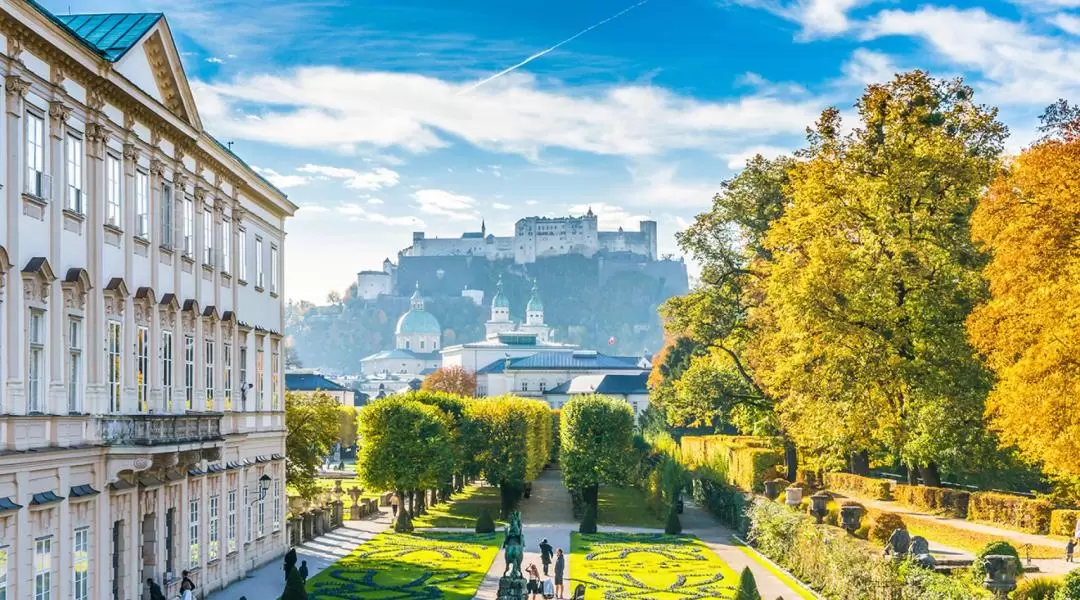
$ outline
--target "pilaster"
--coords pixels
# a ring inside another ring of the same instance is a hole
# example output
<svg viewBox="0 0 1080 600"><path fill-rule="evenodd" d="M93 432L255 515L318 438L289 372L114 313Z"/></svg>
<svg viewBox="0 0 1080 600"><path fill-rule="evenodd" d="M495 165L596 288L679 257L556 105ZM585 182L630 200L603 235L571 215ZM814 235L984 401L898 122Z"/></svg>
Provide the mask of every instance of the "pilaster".
<svg viewBox="0 0 1080 600"><path fill-rule="evenodd" d="M14 74L5 76L6 107L7 167L5 192L6 198L6 243L13 270L18 271L24 266L25 260L19 251L19 224L21 217L22 201L21 192L24 186L24 128L22 122L24 107L24 97L30 86L29 81ZM7 413L25 412L24 350L24 334L23 283L20 277L14 274L8 278L4 308L6 312L3 331L7 348L20 350L7 352L4 373L6 378L2 409ZM14 39L9 37L9 47Z"/></svg>

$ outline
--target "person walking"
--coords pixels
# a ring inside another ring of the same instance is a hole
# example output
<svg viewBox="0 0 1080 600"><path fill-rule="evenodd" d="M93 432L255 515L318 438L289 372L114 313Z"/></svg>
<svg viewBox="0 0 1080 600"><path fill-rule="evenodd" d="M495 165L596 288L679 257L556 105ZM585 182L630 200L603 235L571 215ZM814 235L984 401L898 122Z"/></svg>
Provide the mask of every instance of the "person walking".
<svg viewBox="0 0 1080 600"><path fill-rule="evenodd" d="M146 582L149 595L149 600L167 600L161 588L152 578L148 578Z"/></svg>
<svg viewBox="0 0 1080 600"><path fill-rule="evenodd" d="M562 549L560 547L556 552L554 568L554 578L555 594L557 599L561 599L563 596L563 580L565 572L565 557Z"/></svg>
<svg viewBox="0 0 1080 600"><path fill-rule="evenodd" d="M396 518L399 510L401 501L398 494L394 493L391 499L391 505L392 509L393 517Z"/></svg>
<svg viewBox="0 0 1080 600"><path fill-rule="evenodd" d="M189 575L189 571L185 570L182 573L182 580L180 586L180 600L194 600L195 585Z"/></svg>
<svg viewBox="0 0 1080 600"><path fill-rule="evenodd" d="M534 563L530 563L526 570L528 577L527 590L530 595L530 600L536 600L537 596L541 591L539 570Z"/></svg>
<svg viewBox="0 0 1080 600"><path fill-rule="evenodd" d="M543 573L545 577L549 575L549 567L552 561L553 549L545 537L539 544L543 569Z"/></svg>
<svg viewBox="0 0 1080 600"><path fill-rule="evenodd" d="M301 577L305 583L307 579L309 574L308 566L307 568L306 560L303 560L298 570Z"/></svg>
<svg viewBox="0 0 1080 600"><path fill-rule="evenodd" d="M1074 552L1076 545L1076 538L1070 538L1067 543L1065 548L1066 552L1065 559L1068 564L1074 562L1073 559Z"/></svg>

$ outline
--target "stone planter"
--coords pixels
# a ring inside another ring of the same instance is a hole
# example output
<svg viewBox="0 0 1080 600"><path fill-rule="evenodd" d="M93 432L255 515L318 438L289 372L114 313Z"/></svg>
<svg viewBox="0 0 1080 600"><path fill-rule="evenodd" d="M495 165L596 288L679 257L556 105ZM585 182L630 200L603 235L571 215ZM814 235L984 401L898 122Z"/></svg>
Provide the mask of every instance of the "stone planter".
<svg viewBox="0 0 1080 600"><path fill-rule="evenodd" d="M1017 559L1011 556L1003 555L991 555L984 558L987 574L983 585L995 594L997 598L1005 600L1010 592L1016 589L1017 569Z"/></svg>
<svg viewBox="0 0 1080 600"><path fill-rule="evenodd" d="M785 486L788 485L788 481L781 479L773 479L764 482L765 492L765 496L770 500L776 500Z"/></svg>
<svg viewBox="0 0 1080 600"><path fill-rule="evenodd" d="M827 513L827 504L831 498L829 494L825 492L818 492L811 496L811 503L809 511L812 516L814 516L818 524L822 524Z"/></svg>
<svg viewBox="0 0 1080 600"><path fill-rule="evenodd" d="M785 504L792 508L796 508L801 504L803 497L803 491L801 487L790 486L785 491Z"/></svg>
<svg viewBox="0 0 1080 600"><path fill-rule="evenodd" d="M849 534L853 534L858 530L861 525L861 520L863 513L862 507L856 504L846 504L840 507L840 519L842 528Z"/></svg>

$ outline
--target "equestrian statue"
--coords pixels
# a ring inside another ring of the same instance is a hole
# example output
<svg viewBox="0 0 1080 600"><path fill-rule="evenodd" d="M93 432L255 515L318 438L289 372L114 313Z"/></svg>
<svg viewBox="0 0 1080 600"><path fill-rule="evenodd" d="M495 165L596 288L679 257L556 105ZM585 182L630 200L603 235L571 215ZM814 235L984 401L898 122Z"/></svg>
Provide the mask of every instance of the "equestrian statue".
<svg viewBox="0 0 1080 600"><path fill-rule="evenodd" d="M523 559L524 545L524 537L522 532L521 517L520 512L515 510L511 515L508 523L506 527L506 532L503 547L505 550L505 559L506 563L503 576L505 577L508 571L511 578L517 579L522 578L521 565Z"/></svg>

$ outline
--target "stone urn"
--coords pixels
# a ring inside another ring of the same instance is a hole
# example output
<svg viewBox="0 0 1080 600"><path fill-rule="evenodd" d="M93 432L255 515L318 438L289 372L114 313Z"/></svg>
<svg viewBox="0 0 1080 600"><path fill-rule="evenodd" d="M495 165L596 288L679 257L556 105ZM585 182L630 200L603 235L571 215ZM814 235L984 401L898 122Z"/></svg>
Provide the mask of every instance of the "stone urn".
<svg viewBox="0 0 1080 600"><path fill-rule="evenodd" d="M842 528L849 534L853 535L856 530L861 526L861 519L863 515L863 508L857 504L852 503L848 503L841 506L840 511L840 520Z"/></svg>
<svg viewBox="0 0 1080 600"><path fill-rule="evenodd" d="M831 498L829 494L823 491L813 494L810 499L811 501L809 512L816 520L818 524L822 524L827 514L827 504Z"/></svg>
<svg viewBox="0 0 1080 600"><path fill-rule="evenodd" d="M785 504L793 509L798 507L801 503L803 498L803 491L801 487L791 486L785 490Z"/></svg>
<svg viewBox="0 0 1080 600"><path fill-rule="evenodd" d="M987 574L984 582L984 586L1002 600L1006 599L1009 593L1016 589L1017 573L1017 561L1016 557L1005 555L989 555L984 558L985 569Z"/></svg>
<svg viewBox="0 0 1080 600"><path fill-rule="evenodd" d="M765 492L765 496L770 500L776 500L785 486L789 484L787 481L782 479L772 479L764 482Z"/></svg>

